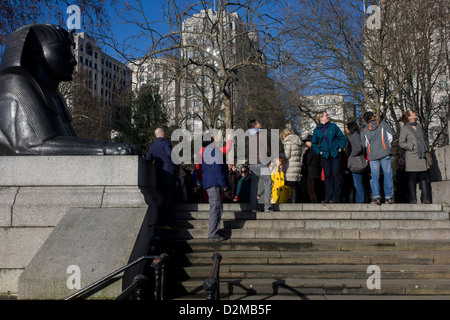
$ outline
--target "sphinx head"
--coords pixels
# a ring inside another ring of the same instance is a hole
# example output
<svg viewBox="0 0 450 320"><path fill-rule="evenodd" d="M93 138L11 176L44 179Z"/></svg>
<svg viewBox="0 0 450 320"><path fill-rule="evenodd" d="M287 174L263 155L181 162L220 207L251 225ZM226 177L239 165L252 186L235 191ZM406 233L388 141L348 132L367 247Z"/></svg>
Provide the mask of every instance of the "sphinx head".
<svg viewBox="0 0 450 320"><path fill-rule="evenodd" d="M74 45L73 34L56 25L46 24L32 24L23 27L14 32L11 36L2 59L2 71L9 67L23 67L33 74L39 71L45 73L54 80L59 81L68 81L72 80L73 71L77 63L73 53Z"/></svg>

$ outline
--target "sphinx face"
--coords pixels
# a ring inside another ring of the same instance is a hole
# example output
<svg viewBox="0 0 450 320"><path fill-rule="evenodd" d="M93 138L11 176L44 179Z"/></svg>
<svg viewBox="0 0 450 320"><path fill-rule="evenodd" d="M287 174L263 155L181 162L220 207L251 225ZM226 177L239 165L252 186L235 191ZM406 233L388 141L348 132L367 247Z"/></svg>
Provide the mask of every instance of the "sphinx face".
<svg viewBox="0 0 450 320"><path fill-rule="evenodd" d="M77 64L76 60L74 56L72 47L67 45L63 43L51 43L42 45L44 59L47 66L53 74L57 77L59 81L68 81L72 80L73 76L74 69Z"/></svg>

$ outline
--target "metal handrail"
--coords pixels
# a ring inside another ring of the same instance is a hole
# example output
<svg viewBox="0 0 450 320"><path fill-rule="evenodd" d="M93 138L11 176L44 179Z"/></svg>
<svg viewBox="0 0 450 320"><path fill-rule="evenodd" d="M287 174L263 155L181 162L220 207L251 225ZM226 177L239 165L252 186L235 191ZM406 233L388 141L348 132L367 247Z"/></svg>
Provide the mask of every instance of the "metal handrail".
<svg viewBox="0 0 450 320"><path fill-rule="evenodd" d="M212 257L213 263L213 265L211 269L210 276L204 281L203 286L207 294L206 299L207 300L220 300L220 280L219 276L220 272L220 263L222 259L222 255L219 253L214 253Z"/></svg>
<svg viewBox="0 0 450 320"><path fill-rule="evenodd" d="M165 283L164 285L165 277L165 269L166 261L168 260L169 256L166 254L161 254L160 256L155 258L153 261L151 266L155 269L155 284L154 299L157 300L164 300L165 296L164 293Z"/></svg>
<svg viewBox="0 0 450 320"><path fill-rule="evenodd" d="M118 274L143 261L146 260L154 259L155 262L155 260L160 258L160 256L143 256L132 262L124 266L102 278L98 280L81 290L71 295L64 299L65 300L73 300L92 290L97 287L105 283L111 279ZM126 290L129 288L125 289Z"/></svg>
<svg viewBox="0 0 450 320"><path fill-rule="evenodd" d="M139 291L136 296L136 300L141 300L142 296L140 295L142 294L141 290L145 284L147 280L145 276L141 274L134 278L132 284L128 287L118 296L113 300L123 300L127 297L137 289Z"/></svg>

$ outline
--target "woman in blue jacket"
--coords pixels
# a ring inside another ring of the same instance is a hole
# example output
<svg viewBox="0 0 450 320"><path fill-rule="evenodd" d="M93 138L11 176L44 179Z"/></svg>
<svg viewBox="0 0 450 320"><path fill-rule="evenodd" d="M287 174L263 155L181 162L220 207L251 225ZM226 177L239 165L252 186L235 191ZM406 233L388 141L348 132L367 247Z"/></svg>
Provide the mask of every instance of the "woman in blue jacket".
<svg viewBox="0 0 450 320"><path fill-rule="evenodd" d="M341 187L341 178L340 174L341 158L341 152L344 148L346 144L346 138L338 126L331 122L327 112L319 112L316 118L319 124L313 131L312 144L312 149L321 156L321 161L324 173L325 197L324 203L337 203L340 201Z"/></svg>

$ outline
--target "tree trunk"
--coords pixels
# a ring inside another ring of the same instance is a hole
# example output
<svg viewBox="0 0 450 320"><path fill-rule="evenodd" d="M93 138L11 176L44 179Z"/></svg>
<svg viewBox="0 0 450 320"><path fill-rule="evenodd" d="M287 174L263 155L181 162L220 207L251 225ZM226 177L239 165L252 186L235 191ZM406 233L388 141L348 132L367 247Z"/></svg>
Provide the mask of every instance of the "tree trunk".
<svg viewBox="0 0 450 320"><path fill-rule="evenodd" d="M232 129L232 118L231 101L231 97L229 85L228 85L224 88L223 92L224 94L225 114L225 125L226 129Z"/></svg>

